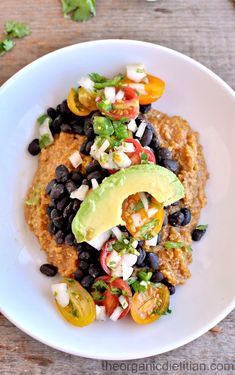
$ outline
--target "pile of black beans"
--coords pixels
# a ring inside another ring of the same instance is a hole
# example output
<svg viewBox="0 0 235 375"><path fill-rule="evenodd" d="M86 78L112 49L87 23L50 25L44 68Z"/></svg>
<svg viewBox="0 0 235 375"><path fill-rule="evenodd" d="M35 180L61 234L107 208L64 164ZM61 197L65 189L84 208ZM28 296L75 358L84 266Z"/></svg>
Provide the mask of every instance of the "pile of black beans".
<svg viewBox="0 0 235 375"><path fill-rule="evenodd" d="M82 174L80 170L74 170L70 172L65 165L58 165L55 171L55 178L49 182L46 188L46 192L50 198L50 204L46 207L46 212L49 218L48 230L54 237L55 241L59 244L65 243L67 245L72 246L77 243L71 230L71 224L74 217L80 206L81 202L77 199L71 199L70 194L82 185L87 185L91 188L91 179L95 178L100 184L107 175L107 171L101 168L98 162L92 161L86 168L86 174Z"/></svg>
<svg viewBox="0 0 235 375"><path fill-rule="evenodd" d="M90 142L94 140L95 136L93 131L92 122L91 118L93 117L94 113L87 116L78 116L73 114L68 107L67 100L65 100L55 108L51 107L47 109L47 114L51 119L50 129L53 136L60 133L61 131L73 134L83 135L87 136L86 142L90 141ZM28 150L31 155L35 155L39 154L41 150L39 146L39 139L35 139L28 145ZM89 147L93 144L89 145L83 145L83 149L85 155L88 155L90 151Z"/></svg>

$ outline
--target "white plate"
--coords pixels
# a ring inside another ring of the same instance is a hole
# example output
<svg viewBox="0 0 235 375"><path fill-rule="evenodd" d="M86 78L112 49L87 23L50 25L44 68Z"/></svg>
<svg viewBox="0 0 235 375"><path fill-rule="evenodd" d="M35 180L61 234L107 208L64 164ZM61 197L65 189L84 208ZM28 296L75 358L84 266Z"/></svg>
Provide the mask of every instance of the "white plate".
<svg viewBox="0 0 235 375"><path fill-rule="evenodd" d="M0 92L0 150L1 154L0 175L1 187L0 196L1 200L0 302L2 313L18 327L38 340L62 351L87 357L103 359L129 359L145 357L174 349L200 336L226 316L235 305L235 286L234 273L235 255L233 238L235 218L234 172L235 152L235 94L223 81L210 71L190 58L167 48L143 42L123 40L107 40L84 43L68 47L46 55L24 68L3 85ZM75 86L79 77L89 72L97 72L107 75L115 74L122 70L125 64L143 62L147 65L148 71L162 78L166 83L165 95L156 103L155 107L170 114L179 114L188 120L193 128L199 131L204 148L210 175L207 191L209 203L203 211L202 223L209 223L208 233L200 243L194 245L193 262L191 269L193 276L184 287L177 287L176 293L171 299L172 314L164 317L154 324L143 326L137 325L128 319L115 324L111 322L97 323L82 329L72 327L62 320L54 306L50 291L51 280L41 275L38 269L45 258L34 235L29 231L23 217L23 201L38 161L27 153L27 145L35 134L35 118L51 105L55 105L65 98L70 87Z"/></svg>

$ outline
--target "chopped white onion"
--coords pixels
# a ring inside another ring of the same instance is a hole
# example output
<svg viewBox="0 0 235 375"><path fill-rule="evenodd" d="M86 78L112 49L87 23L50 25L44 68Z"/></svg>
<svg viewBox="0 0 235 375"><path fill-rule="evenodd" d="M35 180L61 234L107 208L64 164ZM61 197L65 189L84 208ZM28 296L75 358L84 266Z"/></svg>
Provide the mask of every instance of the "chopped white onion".
<svg viewBox="0 0 235 375"><path fill-rule="evenodd" d="M115 87L105 87L104 92L105 98L108 100L112 103L114 103L116 99L116 92Z"/></svg>
<svg viewBox="0 0 235 375"><path fill-rule="evenodd" d="M95 190L99 185L96 179L94 177L92 180L91 178L92 189Z"/></svg>
<svg viewBox="0 0 235 375"><path fill-rule="evenodd" d="M104 153L101 154L99 159L98 159L101 166L105 169L119 169L113 160L113 154L112 152L108 153L110 154Z"/></svg>
<svg viewBox="0 0 235 375"><path fill-rule="evenodd" d="M122 145L118 147L118 150L121 151L129 153L130 151L130 153L135 151L135 147L134 147L133 143L126 142L122 142Z"/></svg>
<svg viewBox="0 0 235 375"><path fill-rule="evenodd" d="M158 235L154 236L154 237L150 239L145 241L145 244L148 246L156 246L157 244L158 239Z"/></svg>
<svg viewBox="0 0 235 375"><path fill-rule="evenodd" d="M116 226L117 227L113 227L112 230L113 233L119 241L120 240L122 239L122 233L120 229Z"/></svg>
<svg viewBox="0 0 235 375"><path fill-rule="evenodd" d="M141 216L139 213L134 213L136 214L132 214L131 217L133 221L134 226L136 227L140 227L142 225L142 221Z"/></svg>
<svg viewBox="0 0 235 375"><path fill-rule="evenodd" d="M124 263L122 263L122 274L123 280L126 280L132 275L133 271L133 267L129 266Z"/></svg>
<svg viewBox="0 0 235 375"><path fill-rule="evenodd" d="M121 257L117 251L116 250L112 250L108 256L107 255L106 261L107 265L111 268L116 268L121 261Z"/></svg>
<svg viewBox="0 0 235 375"><path fill-rule="evenodd" d="M76 168L82 163L82 159L80 154L79 151L75 151L74 153L69 156L69 159L74 168Z"/></svg>
<svg viewBox="0 0 235 375"><path fill-rule="evenodd" d="M139 193L140 199L143 204L145 211L148 212L148 200L145 193L144 192L140 192L142 193Z"/></svg>
<svg viewBox="0 0 235 375"><path fill-rule="evenodd" d="M113 159L115 163L116 163L118 167L122 168L126 168L130 166L132 162L131 163L131 159L123 152L121 151L117 151L113 153Z"/></svg>
<svg viewBox="0 0 235 375"><path fill-rule="evenodd" d="M106 319L106 313L105 306L100 306L96 305L96 320L101 321L105 321Z"/></svg>
<svg viewBox="0 0 235 375"><path fill-rule="evenodd" d="M126 299L123 295L120 295L119 298L118 298L121 305L124 310L128 307L128 303Z"/></svg>
<svg viewBox="0 0 235 375"><path fill-rule="evenodd" d="M61 307L66 307L69 303L70 298L69 297L68 288L66 283L57 283L59 284L54 284L51 286L52 292L55 298L59 305L63 306Z"/></svg>
<svg viewBox="0 0 235 375"><path fill-rule="evenodd" d="M149 286L147 285L149 284L145 281L143 279L140 283L140 285L144 286L145 287Z"/></svg>
<svg viewBox="0 0 235 375"><path fill-rule="evenodd" d="M89 91L93 91L94 89L94 83L90 78L89 76L83 76L85 77L81 77L78 82L79 85Z"/></svg>
<svg viewBox="0 0 235 375"><path fill-rule="evenodd" d="M116 322L122 313L123 312L123 308L119 306L115 308L113 312L110 316L110 319L115 322Z"/></svg>
<svg viewBox="0 0 235 375"><path fill-rule="evenodd" d="M115 99L118 101L118 100L122 100L125 94L123 90L119 90L116 95Z"/></svg>
<svg viewBox="0 0 235 375"><path fill-rule="evenodd" d="M137 129L137 125L135 120L133 119L132 119L127 126L129 128L127 129L134 133L134 131L135 133Z"/></svg>
<svg viewBox="0 0 235 375"><path fill-rule="evenodd" d="M117 266L113 271L112 269L112 276L115 277L122 277L123 275L123 271L121 262L119 262Z"/></svg>
<svg viewBox="0 0 235 375"><path fill-rule="evenodd" d="M137 259L137 255L133 254L123 254L122 257L122 264L126 264L125 265L130 267L134 265L136 263Z"/></svg>
<svg viewBox="0 0 235 375"><path fill-rule="evenodd" d="M110 145L109 141L106 139L102 144L95 154L95 157L98 159L101 155L101 154L107 150Z"/></svg>
<svg viewBox="0 0 235 375"><path fill-rule="evenodd" d="M86 242L89 244L98 250L98 251L101 250L101 249L103 245L109 238L111 234L111 230L107 230L109 231L104 232L98 236L91 240Z"/></svg>
<svg viewBox="0 0 235 375"><path fill-rule="evenodd" d="M143 64L129 64L131 65L127 65L127 77L131 80L135 82L139 82L145 78L147 74L146 71L145 65Z"/></svg>
<svg viewBox="0 0 235 375"><path fill-rule="evenodd" d="M145 129L147 125L145 121L142 121L141 124L140 124L138 129L136 133L135 134L136 137L141 138L143 135L145 131Z"/></svg>
<svg viewBox="0 0 235 375"><path fill-rule="evenodd" d="M87 185L81 185L81 186L70 194L70 198L73 199L77 199L81 201L83 201L84 200L89 189L89 186Z"/></svg>
<svg viewBox="0 0 235 375"><path fill-rule="evenodd" d="M148 93L145 90L145 86L144 84L136 83L130 83L127 85L138 92L136 93L138 93L142 95L146 95Z"/></svg>
<svg viewBox="0 0 235 375"><path fill-rule="evenodd" d="M158 212L158 209L156 208L150 208L147 213L149 218L150 218Z"/></svg>

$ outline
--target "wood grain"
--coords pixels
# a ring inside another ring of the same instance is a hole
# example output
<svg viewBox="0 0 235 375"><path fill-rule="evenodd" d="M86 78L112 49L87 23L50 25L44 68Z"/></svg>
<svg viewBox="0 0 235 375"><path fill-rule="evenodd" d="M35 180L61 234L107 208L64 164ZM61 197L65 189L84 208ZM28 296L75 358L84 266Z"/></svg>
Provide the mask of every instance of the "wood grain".
<svg viewBox="0 0 235 375"><path fill-rule="evenodd" d="M96 39L118 38L143 40L164 45L182 52L196 59L211 69L226 81L231 87L235 88L235 3L231 0L215 0L211 1L201 0L159 0L155 2L147 2L143 0L97 0L97 16L86 23L79 24L63 18L59 0L1 0L0 5L0 34L5 22L12 19L28 23L32 30L32 35L22 40L16 41L16 47L0 59L0 85L17 71L30 62L51 51L72 44ZM129 365L129 370L112 371L109 367L104 371L105 364L100 361L86 359L69 355L50 348L34 340L13 326L7 319L0 315L0 375L19 374L69 374L97 375L102 374L133 374L134 365L142 363L150 365L154 363L179 363L180 361L203 362L208 366L214 362L229 363L234 363L234 370L222 371L213 371L213 374L235 374L234 352L235 344L235 310L215 329L190 344L171 352L142 360L123 362ZM150 370L142 371L143 375L156 373ZM159 372L163 375L172 372L166 369ZM194 373L212 374L209 367L207 371ZM188 370L181 370L176 373L188 374Z"/></svg>

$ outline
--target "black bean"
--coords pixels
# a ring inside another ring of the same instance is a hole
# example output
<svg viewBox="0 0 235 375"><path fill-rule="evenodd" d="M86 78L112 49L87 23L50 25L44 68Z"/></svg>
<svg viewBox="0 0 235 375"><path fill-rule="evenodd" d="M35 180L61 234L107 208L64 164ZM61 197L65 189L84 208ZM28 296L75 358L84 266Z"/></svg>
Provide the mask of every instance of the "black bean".
<svg viewBox="0 0 235 375"><path fill-rule="evenodd" d="M63 117L60 115L58 115L53 121L51 125L51 128L55 130L54 131L57 133L60 132L61 129L60 128L61 124L62 126L63 121Z"/></svg>
<svg viewBox="0 0 235 375"><path fill-rule="evenodd" d="M160 244L162 240L162 235L160 231L158 234L157 243L158 246Z"/></svg>
<svg viewBox="0 0 235 375"><path fill-rule="evenodd" d="M74 272L74 276L75 280L79 281L83 278L84 274L82 270L80 269L79 269Z"/></svg>
<svg viewBox="0 0 235 375"><path fill-rule="evenodd" d="M68 180L69 176L69 171L67 167L65 165L61 164L62 165L58 165L55 170L56 177L59 182L66 182Z"/></svg>
<svg viewBox="0 0 235 375"><path fill-rule="evenodd" d="M72 132L72 128L69 124L65 124L63 123L60 128L61 128L61 131L68 133L72 133L73 131Z"/></svg>
<svg viewBox="0 0 235 375"><path fill-rule="evenodd" d="M104 177L101 171L94 171L92 172L87 175L87 179L88 181L92 179L96 179L99 183L103 180Z"/></svg>
<svg viewBox="0 0 235 375"><path fill-rule="evenodd" d="M66 189L68 192L70 194L77 189L76 185L75 184L72 180L68 180L65 184Z"/></svg>
<svg viewBox="0 0 235 375"><path fill-rule="evenodd" d="M57 202L56 208L61 211L63 211L64 208L68 202L68 198L66 197L65 197L61 199Z"/></svg>
<svg viewBox="0 0 235 375"><path fill-rule="evenodd" d="M77 199L73 199L73 209L75 212L78 211L79 207L80 208L81 203L82 202Z"/></svg>
<svg viewBox="0 0 235 375"><path fill-rule="evenodd" d="M80 152L84 154L84 155L88 155L86 153L86 149L87 143L90 141L86 140L82 143L82 144L80 148Z"/></svg>
<svg viewBox="0 0 235 375"><path fill-rule="evenodd" d="M94 127L92 127L88 128L85 132L85 129L84 129L86 137L88 138L86 139L93 140L94 140L95 136L95 134L93 128Z"/></svg>
<svg viewBox="0 0 235 375"><path fill-rule="evenodd" d="M159 149L160 144L159 140L154 132L153 135L150 145L149 143L149 147L151 147L154 151L158 151L156 150Z"/></svg>
<svg viewBox="0 0 235 375"><path fill-rule="evenodd" d="M63 216L64 218L68 218L72 213L73 209L73 203L72 201L67 205L66 205L65 209L64 207Z"/></svg>
<svg viewBox="0 0 235 375"><path fill-rule="evenodd" d="M79 254L80 257L80 253L84 250L84 243L77 243L76 239L75 238L74 245L76 248Z"/></svg>
<svg viewBox="0 0 235 375"><path fill-rule="evenodd" d="M51 215L50 216L53 221L54 219L61 216L61 212L54 208L54 209L51 210Z"/></svg>
<svg viewBox="0 0 235 375"><path fill-rule="evenodd" d="M52 120L56 120L54 119L56 118L58 114L56 110L53 108L51 107L47 109L47 114Z"/></svg>
<svg viewBox="0 0 235 375"><path fill-rule="evenodd" d="M87 137L88 137L88 134L89 136L91 129L93 132L93 119L92 122L90 117L89 117L85 119L84 124L84 132Z"/></svg>
<svg viewBox="0 0 235 375"><path fill-rule="evenodd" d="M137 256L137 260L136 264L137 266L141 266L143 264L146 257L146 253L145 250L140 247L137 247L137 251L140 253L138 257Z"/></svg>
<svg viewBox="0 0 235 375"><path fill-rule="evenodd" d="M201 240L201 239L206 232L206 229L201 230L199 229L194 229L192 233L192 237L193 241L197 241Z"/></svg>
<svg viewBox="0 0 235 375"><path fill-rule="evenodd" d="M159 258L157 254L153 253L148 253L147 256L147 263L150 268L154 270L158 270L159 264Z"/></svg>
<svg viewBox="0 0 235 375"><path fill-rule="evenodd" d="M174 213L170 215L169 214L168 221L170 225L175 227L177 226L181 226L184 220L184 216L182 212L180 211L178 211Z"/></svg>
<svg viewBox="0 0 235 375"><path fill-rule="evenodd" d="M173 203L172 202L171 206L177 206L179 203L179 201L177 201Z"/></svg>
<svg viewBox="0 0 235 375"><path fill-rule="evenodd" d="M50 217L52 209L52 207L48 206L46 208L46 214Z"/></svg>
<svg viewBox="0 0 235 375"><path fill-rule="evenodd" d="M81 285L85 288L89 288L93 283L94 282L94 278L92 276L88 275L86 276L80 281Z"/></svg>
<svg viewBox="0 0 235 375"><path fill-rule="evenodd" d="M74 121L75 122L71 122L70 125L72 129L72 132L76 134L83 135L84 135L84 129L83 125L78 123Z"/></svg>
<svg viewBox="0 0 235 375"><path fill-rule="evenodd" d="M65 99L60 105L60 112L64 114L70 113L70 111L67 104L67 100Z"/></svg>
<svg viewBox="0 0 235 375"><path fill-rule="evenodd" d="M56 184L58 185L53 185L51 189L50 196L51 199L57 199L61 197L64 192L65 188L64 190L64 185L60 184Z"/></svg>
<svg viewBox="0 0 235 375"><path fill-rule="evenodd" d="M50 194L51 190L54 185L55 187L57 183L56 179L54 179L50 181L47 186L45 190L46 193L49 194Z"/></svg>
<svg viewBox="0 0 235 375"><path fill-rule="evenodd" d="M79 182L80 184L83 178L83 176L81 172L79 171L73 171L71 175L72 182L73 180L77 185L78 186Z"/></svg>
<svg viewBox="0 0 235 375"><path fill-rule="evenodd" d="M40 272L49 277L52 277L56 275L58 271L58 268L55 266L51 264L42 264L40 268Z"/></svg>
<svg viewBox="0 0 235 375"><path fill-rule="evenodd" d="M88 274L94 278L96 278L100 275L100 271L101 271L99 266L97 265L91 264L88 270Z"/></svg>
<svg viewBox="0 0 235 375"><path fill-rule="evenodd" d="M66 245L72 246L74 242L74 235L71 233L69 233L69 234L65 236L65 241Z"/></svg>
<svg viewBox="0 0 235 375"><path fill-rule="evenodd" d="M137 118L136 117L135 121L138 127L144 119L142 114L139 114Z"/></svg>
<svg viewBox="0 0 235 375"><path fill-rule="evenodd" d="M151 279L151 282L156 283L161 282L164 278L163 274L159 271L155 272L154 272Z"/></svg>
<svg viewBox="0 0 235 375"><path fill-rule="evenodd" d="M82 184L83 185L89 185L87 186L91 187L91 181L90 181L87 179L83 179Z"/></svg>
<svg viewBox="0 0 235 375"><path fill-rule="evenodd" d="M89 268L89 263L83 260L81 260L79 264L79 267L83 270L85 270Z"/></svg>
<svg viewBox="0 0 235 375"><path fill-rule="evenodd" d="M144 240L140 240L139 242L138 240L138 246L143 246L144 242Z"/></svg>
<svg viewBox="0 0 235 375"><path fill-rule="evenodd" d="M57 244L62 244L64 241L64 232L63 234L62 230L60 230L55 234L54 238Z"/></svg>
<svg viewBox="0 0 235 375"><path fill-rule="evenodd" d="M187 208L183 208L179 211L181 211L181 214L182 212L184 216L184 220L181 225L184 226L188 224L189 224L189 223L191 220L191 213L189 209Z"/></svg>
<svg viewBox="0 0 235 375"><path fill-rule="evenodd" d="M35 156L39 154L41 150L40 146L39 145L39 139L34 139L28 146L28 151L31 155Z"/></svg>
<svg viewBox="0 0 235 375"><path fill-rule="evenodd" d="M60 216L58 216L53 219L53 223L57 229L58 228L61 229L63 227L64 223L64 221L62 215Z"/></svg>
<svg viewBox="0 0 235 375"><path fill-rule="evenodd" d="M88 164L85 168L86 169L86 173L88 174L92 172L97 171L97 168L99 171L101 167L98 161L97 160L93 160L92 162Z"/></svg>
<svg viewBox="0 0 235 375"><path fill-rule="evenodd" d="M175 287L170 283L169 283L167 279L163 279L162 282L162 283L168 287L170 294L171 295L173 295L175 292Z"/></svg>
<svg viewBox="0 0 235 375"><path fill-rule="evenodd" d="M170 150L166 148L162 147L160 147L156 152L155 156L156 156L158 162L160 162L164 159L170 159L172 158L172 154Z"/></svg>
<svg viewBox="0 0 235 375"><path fill-rule="evenodd" d="M144 114L146 114L151 108L151 104L146 104L148 105L140 105L140 112Z"/></svg>
<svg viewBox="0 0 235 375"><path fill-rule="evenodd" d="M80 257L78 257L82 260L90 260L91 259L91 255L90 251L85 251L87 250L83 251L80 253Z"/></svg>
<svg viewBox="0 0 235 375"><path fill-rule="evenodd" d="M68 223L71 225L74 218L76 214L74 213L73 213L69 216L68 221Z"/></svg>
<svg viewBox="0 0 235 375"><path fill-rule="evenodd" d="M176 160L168 159L162 159L161 162L161 166L162 166L168 169L174 173L177 174L179 170L179 164Z"/></svg>
<svg viewBox="0 0 235 375"><path fill-rule="evenodd" d="M166 226L168 223L168 219L166 211L164 209L164 217L163 224L161 225Z"/></svg>
<svg viewBox="0 0 235 375"><path fill-rule="evenodd" d="M49 233L54 235L56 233L57 229L53 223L54 222L49 222L48 227L48 229Z"/></svg>
<svg viewBox="0 0 235 375"><path fill-rule="evenodd" d="M91 148L94 142L93 140L89 141L88 141L85 148L85 155L89 155L90 153Z"/></svg>
<svg viewBox="0 0 235 375"><path fill-rule="evenodd" d="M152 128L146 127L143 135L140 140L140 142L142 146L149 146L152 140L153 134L152 130L150 129Z"/></svg>

